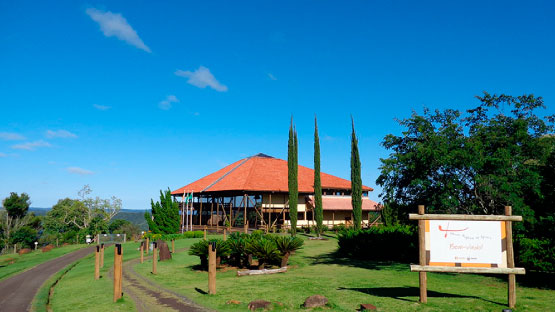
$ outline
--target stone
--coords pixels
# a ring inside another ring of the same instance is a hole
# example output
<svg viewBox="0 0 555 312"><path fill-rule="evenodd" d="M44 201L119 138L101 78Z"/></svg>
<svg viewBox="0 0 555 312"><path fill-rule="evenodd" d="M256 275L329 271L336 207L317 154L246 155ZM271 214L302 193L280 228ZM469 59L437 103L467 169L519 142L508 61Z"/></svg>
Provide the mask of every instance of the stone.
<svg viewBox="0 0 555 312"><path fill-rule="evenodd" d="M28 248L24 248L18 251L19 256L20 255L30 253L32 252L32 250Z"/></svg>
<svg viewBox="0 0 555 312"><path fill-rule="evenodd" d="M165 241L161 240L158 240L157 243L158 252L160 261L171 260L172 258L168 245Z"/></svg>
<svg viewBox="0 0 555 312"><path fill-rule="evenodd" d="M361 304L360 310L362 311L369 310L377 310L377 307L371 304Z"/></svg>
<svg viewBox="0 0 555 312"><path fill-rule="evenodd" d="M258 309L262 309L266 310L267 309L271 306L271 302L270 302L263 300L253 300L255 301L251 301L248 305L248 309L252 311L254 311Z"/></svg>
<svg viewBox="0 0 555 312"><path fill-rule="evenodd" d="M233 304L237 305L241 304L241 302L237 300L229 300L225 303L228 304Z"/></svg>
<svg viewBox="0 0 555 312"><path fill-rule="evenodd" d="M304 306L306 308L322 307L326 305L328 303L328 299L325 297L321 295L314 295L305 299Z"/></svg>
<svg viewBox="0 0 555 312"><path fill-rule="evenodd" d="M50 244L46 246L42 248L41 247L42 252L48 252L52 250L53 248L54 250L54 246Z"/></svg>

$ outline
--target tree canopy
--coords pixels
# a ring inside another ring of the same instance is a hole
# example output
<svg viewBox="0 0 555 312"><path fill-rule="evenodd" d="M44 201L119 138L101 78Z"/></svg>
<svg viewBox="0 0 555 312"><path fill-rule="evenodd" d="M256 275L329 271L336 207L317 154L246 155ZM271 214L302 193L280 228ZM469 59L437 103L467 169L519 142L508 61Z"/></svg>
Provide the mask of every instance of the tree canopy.
<svg viewBox="0 0 555 312"><path fill-rule="evenodd" d="M291 119L291 123L289 131L288 150L288 180L289 202L289 213L291 225L291 235L294 236L296 235L298 196L298 147L297 134L295 129L293 125L293 119Z"/></svg>
<svg viewBox="0 0 555 312"><path fill-rule="evenodd" d="M159 234L173 234L179 232L180 223L178 202L172 198L170 189L169 188L164 192L160 189L160 201L155 202L151 199L151 212L153 213L145 212L145 219L149 225L149 229L152 233Z"/></svg>
<svg viewBox="0 0 555 312"><path fill-rule="evenodd" d="M7 212L10 217L15 218L22 218L26 215L30 205L31 204L29 194L23 193L20 195L14 192L11 192L9 197L5 198L2 202L3 207Z"/></svg>
<svg viewBox="0 0 555 312"><path fill-rule="evenodd" d="M352 118L351 152L351 197L353 213L353 223L355 229L360 229L362 220L362 187L361 168L361 164L358 147L358 141L355 130L354 125L354 121Z"/></svg>
<svg viewBox="0 0 555 312"><path fill-rule="evenodd" d="M323 216L322 193L321 179L320 162L320 147L318 129L316 117L315 118L314 146L314 202L314 210L315 218L317 225L317 232L319 237L323 229Z"/></svg>

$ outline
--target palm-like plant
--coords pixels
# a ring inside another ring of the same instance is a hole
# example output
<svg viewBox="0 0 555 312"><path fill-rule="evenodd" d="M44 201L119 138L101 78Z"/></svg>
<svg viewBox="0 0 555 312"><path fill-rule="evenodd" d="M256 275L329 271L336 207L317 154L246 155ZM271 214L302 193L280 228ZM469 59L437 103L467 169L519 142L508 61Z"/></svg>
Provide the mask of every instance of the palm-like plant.
<svg viewBox="0 0 555 312"><path fill-rule="evenodd" d="M189 254L192 255L199 256L201 263L201 267L207 268L208 264L208 249L209 243L214 242L216 243L216 260L218 267L221 263L221 258L230 255L231 251L229 244L221 239L213 239L209 241L205 240L201 240L190 247Z"/></svg>
<svg viewBox="0 0 555 312"><path fill-rule="evenodd" d="M303 244L303 240L297 237L283 236L279 236L275 238L275 242L281 256L281 267L286 267L291 253L301 248Z"/></svg>
<svg viewBox="0 0 555 312"><path fill-rule="evenodd" d="M246 241L243 234L236 232L231 234L227 241L226 241L230 249L230 255L234 264L237 266L241 266L242 259L243 261L246 255L245 252Z"/></svg>
<svg viewBox="0 0 555 312"><path fill-rule="evenodd" d="M254 239L249 241L246 246L246 251L251 254L258 259L259 265L259 269L264 269L264 265L273 261L279 259L280 253L278 249L274 240L265 238L261 238L259 239Z"/></svg>

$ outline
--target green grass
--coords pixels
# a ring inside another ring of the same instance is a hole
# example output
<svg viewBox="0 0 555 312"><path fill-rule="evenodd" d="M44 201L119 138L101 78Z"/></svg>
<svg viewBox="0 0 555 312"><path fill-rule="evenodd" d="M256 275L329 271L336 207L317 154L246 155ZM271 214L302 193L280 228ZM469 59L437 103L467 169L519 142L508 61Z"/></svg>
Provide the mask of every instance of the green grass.
<svg viewBox="0 0 555 312"><path fill-rule="evenodd" d="M0 280L7 278L15 274L25 271L45 262L86 246L86 245L81 244L79 245L69 245L55 248L48 252L43 253L41 250L34 251L30 253L21 255L17 254L8 254L0 256Z"/></svg>
<svg viewBox="0 0 555 312"><path fill-rule="evenodd" d="M436 274L428 273L428 304L419 304L418 273L410 272L408 264L388 263L379 263L368 261L353 261L334 256L337 244L333 238L328 241L305 241L305 247L292 257L290 263L294 267L288 272L283 274L237 277L235 270L217 273L217 295L207 295L207 273L196 271L192 268L200 262L198 257L190 256L185 252L176 253L171 261L158 262L158 275L150 274L152 264L150 260L135 266L137 272L168 288L184 295L200 304L219 311L224 310L246 311L248 302L259 299L283 303L275 310L299 310L306 297L316 294L326 295L330 302L329 307L322 310L345 311L352 311L359 308L361 303L370 303L376 306L382 311L485 311L499 311L506 307L507 297L507 288L506 277L501 278L489 276L456 274ZM517 308L513 311L546 311L551 310L555 291L517 286ZM180 246L189 246L199 239L187 239L180 242ZM240 300L242 305L227 305L227 300Z"/></svg>
<svg viewBox="0 0 555 312"><path fill-rule="evenodd" d="M101 278L98 280L94 280L94 254L88 256L81 260L59 280L54 288L54 292L51 299L51 306L53 311L135 311L134 303L129 297L124 294L123 300L113 303L113 283L108 275L110 270L113 266L114 254L114 246L110 246L105 249L104 267L100 270ZM138 257L139 253L136 249L139 244L130 242L123 244L123 249L124 261ZM51 283L45 283L39 292L48 294L46 288L50 288ZM40 298L36 298L38 312L44 305Z"/></svg>

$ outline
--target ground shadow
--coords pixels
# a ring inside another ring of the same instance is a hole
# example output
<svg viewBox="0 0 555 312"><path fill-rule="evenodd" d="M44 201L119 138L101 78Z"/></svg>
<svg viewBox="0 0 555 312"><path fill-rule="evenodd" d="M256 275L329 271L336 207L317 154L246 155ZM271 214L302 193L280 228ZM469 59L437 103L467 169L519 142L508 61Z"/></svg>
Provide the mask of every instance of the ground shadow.
<svg viewBox="0 0 555 312"><path fill-rule="evenodd" d="M207 292L199 288L195 288L195 290L201 294L205 295L208 294Z"/></svg>
<svg viewBox="0 0 555 312"><path fill-rule="evenodd" d="M334 264L353 267L369 269L376 270L380 270L384 269L398 271L406 271L410 269L409 264L390 261L385 261L365 260L355 259L342 255L339 252L335 251L330 253L313 256L308 256L307 259L311 260L311 264Z"/></svg>
<svg viewBox="0 0 555 312"><path fill-rule="evenodd" d="M339 287L338 290L348 290L361 292L370 295L380 297L387 297L399 300L410 302L418 302L419 292L419 288L417 287L403 286L405 287L387 287L365 288L349 288ZM467 298L480 300L502 306L504 306L507 304L498 302L485 299L480 297L454 294L434 291L428 290L427 293L428 297L451 298ZM414 299L409 299L404 297L417 297Z"/></svg>

